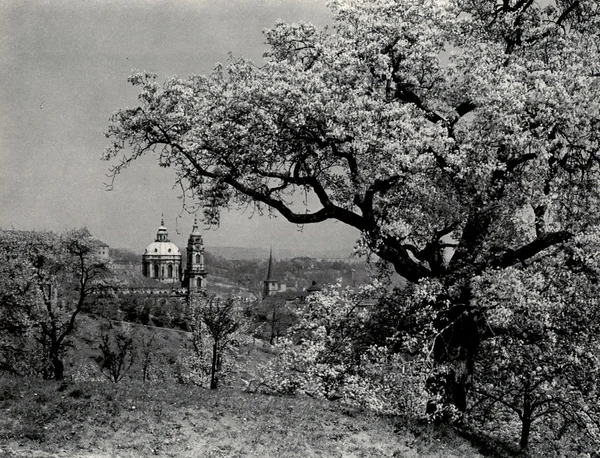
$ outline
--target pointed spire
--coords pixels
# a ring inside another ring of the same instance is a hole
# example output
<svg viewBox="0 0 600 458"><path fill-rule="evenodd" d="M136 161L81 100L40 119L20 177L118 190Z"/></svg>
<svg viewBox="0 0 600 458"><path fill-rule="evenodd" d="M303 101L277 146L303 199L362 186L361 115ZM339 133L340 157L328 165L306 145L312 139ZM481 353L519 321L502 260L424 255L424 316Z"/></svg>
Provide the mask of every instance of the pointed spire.
<svg viewBox="0 0 600 458"><path fill-rule="evenodd" d="M197 216L195 213L194 218L194 220L192 230L188 239L188 243L198 243L198 237L201 244L202 242L202 235L199 230Z"/></svg>
<svg viewBox="0 0 600 458"><path fill-rule="evenodd" d="M270 254L269 258L268 267L267 277L266 279L267 281L272 280L272 272L273 268L272 266L273 262L272 255L272 246L270 246Z"/></svg>
<svg viewBox="0 0 600 458"><path fill-rule="evenodd" d="M164 226L164 213L161 213L161 226Z"/></svg>

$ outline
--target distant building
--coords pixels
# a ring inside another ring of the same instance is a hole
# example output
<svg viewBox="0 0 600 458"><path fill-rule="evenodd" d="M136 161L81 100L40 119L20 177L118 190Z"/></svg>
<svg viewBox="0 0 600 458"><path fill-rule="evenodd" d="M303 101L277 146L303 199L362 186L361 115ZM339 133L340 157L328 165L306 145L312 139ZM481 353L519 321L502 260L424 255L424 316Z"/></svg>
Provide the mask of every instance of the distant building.
<svg viewBox="0 0 600 458"><path fill-rule="evenodd" d="M82 235L89 238L89 242L90 246L94 252L94 254L105 260L108 260L110 256L110 249L109 245L102 241L93 237L87 227L83 227L81 231Z"/></svg>
<svg viewBox="0 0 600 458"><path fill-rule="evenodd" d="M283 298L287 303L298 302L305 302L306 297L322 290L322 289L313 279L311 286L304 291L299 291L297 281L296 282L295 286L288 288L287 285L274 278L273 270L273 265L272 246L271 248L268 263L266 280L263 281L262 296L263 300L268 297L275 296ZM294 258L297 262L306 260L310 260L310 258Z"/></svg>
<svg viewBox="0 0 600 458"><path fill-rule="evenodd" d="M149 244L146 248L142 258L142 274L146 277L173 284L179 282L181 278L181 253L179 249L175 244L170 242L167 229L164 225L164 218L161 225L158 229L155 241Z"/></svg>
<svg viewBox="0 0 600 458"><path fill-rule="evenodd" d="M271 246L268 264L267 275L266 279L263 282L263 286L262 297L263 299L267 297L275 295L279 290L279 281L273 278L273 267L272 248Z"/></svg>
<svg viewBox="0 0 600 458"><path fill-rule="evenodd" d="M109 245L97 239L91 239L90 241L90 245L91 245L96 255L105 260L108 260L110 256L110 249Z"/></svg>
<svg viewBox="0 0 600 458"><path fill-rule="evenodd" d="M256 301L257 297L253 292L246 290L240 288L239 292L232 295L237 298L243 303L252 303Z"/></svg>
<svg viewBox="0 0 600 458"><path fill-rule="evenodd" d="M183 285L190 291L195 290L206 290L206 279L207 273L205 269L204 258L205 247L204 246L202 236L198 229L197 219L195 217L192 231L188 238L187 251L186 267L183 281Z"/></svg>

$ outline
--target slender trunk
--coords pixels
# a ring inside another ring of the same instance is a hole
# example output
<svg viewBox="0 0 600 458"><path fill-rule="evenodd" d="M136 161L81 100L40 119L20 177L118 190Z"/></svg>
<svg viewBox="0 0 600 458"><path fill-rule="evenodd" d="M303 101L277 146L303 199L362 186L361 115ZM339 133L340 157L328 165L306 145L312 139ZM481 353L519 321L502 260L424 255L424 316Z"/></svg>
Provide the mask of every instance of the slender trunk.
<svg viewBox="0 0 600 458"><path fill-rule="evenodd" d="M64 377L64 365L62 361L58 358L53 358L52 365L53 365L54 379L58 381L62 380Z"/></svg>
<svg viewBox="0 0 600 458"><path fill-rule="evenodd" d="M210 389L217 389L217 380L216 376L217 364L218 348L218 344L217 340L215 340L213 346L212 364L211 369L211 378Z"/></svg>
<svg viewBox="0 0 600 458"><path fill-rule="evenodd" d="M521 434L519 445L522 450L527 450L531 427L532 421L532 415L533 411L531 403L531 394L529 390L529 384L527 384L526 389L524 395L523 414L521 419L522 423Z"/></svg>
<svg viewBox="0 0 600 458"><path fill-rule="evenodd" d="M275 336L275 328L273 320L271 323L271 328L270 337L269 341L270 345L273 345Z"/></svg>
<svg viewBox="0 0 600 458"><path fill-rule="evenodd" d="M50 358L52 366L52 375L54 380L61 381L64 377L64 365L60 358L60 344L55 338L51 337L50 340Z"/></svg>
<svg viewBox="0 0 600 458"><path fill-rule="evenodd" d="M275 337L276 337L276 311L274 310L273 309L272 313L270 326L271 330L269 342L272 346L273 345Z"/></svg>
<svg viewBox="0 0 600 458"><path fill-rule="evenodd" d="M528 418L523 418L522 424L521 435L519 446L520 446L521 450L526 450L528 447L528 442L530 433L531 423L531 419L530 417Z"/></svg>
<svg viewBox="0 0 600 458"><path fill-rule="evenodd" d="M145 359L144 357L143 368L143 381L146 382L149 380L150 360L150 356L148 355L146 355Z"/></svg>

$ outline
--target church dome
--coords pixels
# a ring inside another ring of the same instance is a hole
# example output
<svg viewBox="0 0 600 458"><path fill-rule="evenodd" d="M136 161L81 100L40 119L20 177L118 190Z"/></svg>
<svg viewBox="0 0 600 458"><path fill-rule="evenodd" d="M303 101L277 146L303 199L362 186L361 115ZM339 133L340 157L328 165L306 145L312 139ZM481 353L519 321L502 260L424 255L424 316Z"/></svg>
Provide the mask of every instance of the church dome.
<svg viewBox="0 0 600 458"><path fill-rule="evenodd" d="M162 219L161 224L158 228L155 241L149 244L146 248L142 257L142 275L146 277L151 278L167 283L176 284L181 280L181 253L176 244L170 242L167 229L164 224L164 219Z"/></svg>
<svg viewBox="0 0 600 458"><path fill-rule="evenodd" d="M156 241L149 244L146 248L144 254L149 255L174 256L181 255L179 248L173 243L169 242L158 242Z"/></svg>

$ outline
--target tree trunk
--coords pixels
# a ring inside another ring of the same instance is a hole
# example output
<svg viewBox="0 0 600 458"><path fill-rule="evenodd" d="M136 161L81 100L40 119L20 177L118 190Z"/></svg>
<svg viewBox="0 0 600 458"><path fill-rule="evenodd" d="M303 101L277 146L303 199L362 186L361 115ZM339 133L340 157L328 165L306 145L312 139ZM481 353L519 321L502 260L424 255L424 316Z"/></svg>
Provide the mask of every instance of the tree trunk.
<svg viewBox="0 0 600 458"><path fill-rule="evenodd" d="M218 346L218 342L215 340L213 347L212 363L211 370L211 378L210 389L217 389L217 381L216 374L217 368Z"/></svg>
<svg viewBox="0 0 600 458"><path fill-rule="evenodd" d="M531 418L523 418L522 423L521 436L519 445L522 451L523 450L527 450L528 446L528 442L530 433L531 423Z"/></svg>
<svg viewBox="0 0 600 458"><path fill-rule="evenodd" d="M58 358L56 357L57 358L53 358L52 365L53 365L54 379L58 381L62 380L64 377L64 365L62 361Z"/></svg>
<svg viewBox="0 0 600 458"><path fill-rule="evenodd" d="M275 337L275 330L274 325L275 324L271 323L271 330L270 334L269 343L271 345L273 345Z"/></svg>
<svg viewBox="0 0 600 458"><path fill-rule="evenodd" d="M270 325L271 329L269 342L271 346L272 345L273 345L275 337L276 337L276 313L273 309Z"/></svg>
<svg viewBox="0 0 600 458"><path fill-rule="evenodd" d="M51 334L50 339L49 350L49 357L52 367L52 376L54 380L61 381L64 377L64 365L60 358L60 343Z"/></svg>
<svg viewBox="0 0 600 458"><path fill-rule="evenodd" d="M446 369L434 375L428 382L428 387L432 395L441 398L441 406L436 406L432 403L428 404L427 413L432 414L445 405L452 405L460 412L465 412L468 404L468 393L471 386L475 359L479 349L480 339L479 329L474 310L469 305L469 292L465 291L460 299L460 302L449 310L440 313L435 324L439 332L434 344L433 358L438 367ZM440 420L449 420L443 414Z"/></svg>
<svg viewBox="0 0 600 458"><path fill-rule="evenodd" d="M531 404L531 395L529 391L529 383L526 383L526 390L524 394L523 414L521 419L522 423L521 434L519 445L522 450L528 450L528 442L530 434L531 426L533 420L532 417L533 410Z"/></svg>

